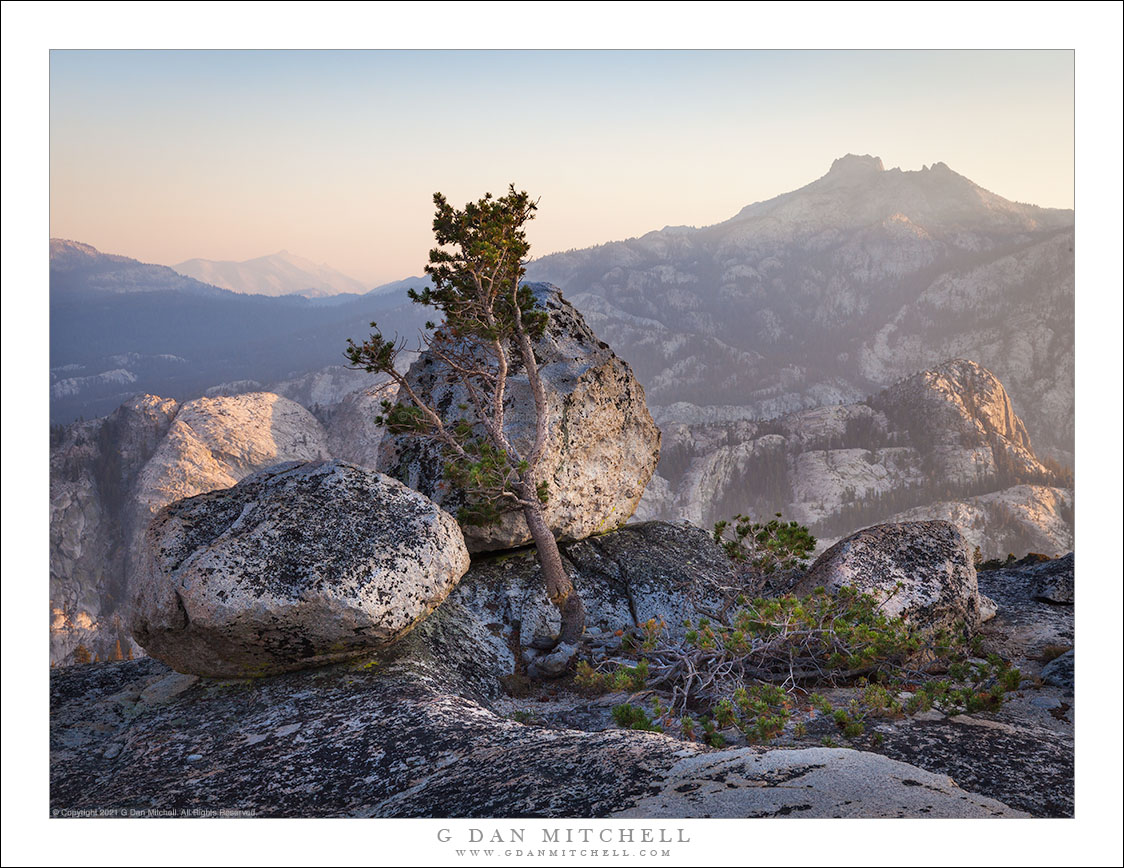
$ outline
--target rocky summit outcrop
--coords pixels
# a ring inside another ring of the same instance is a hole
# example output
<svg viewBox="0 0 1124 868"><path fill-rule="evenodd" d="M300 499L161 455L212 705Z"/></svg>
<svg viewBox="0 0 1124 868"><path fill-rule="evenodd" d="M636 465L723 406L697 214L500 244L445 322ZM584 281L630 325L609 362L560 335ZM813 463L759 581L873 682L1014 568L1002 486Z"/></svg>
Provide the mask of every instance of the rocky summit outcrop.
<svg viewBox="0 0 1124 868"><path fill-rule="evenodd" d="M106 659L139 652L121 616L138 563L143 536L153 516L166 505L181 498L231 486L247 475L280 462L317 460L328 457L325 431L316 418L299 404L270 393L252 393L229 397L203 398L183 404L148 394L131 399L107 417L66 427L53 435L51 451L51 662L59 665L85 659Z"/></svg>
<svg viewBox="0 0 1124 868"><path fill-rule="evenodd" d="M658 460L660 435L645 405L644 392L627 365L593 334L580 315L553 286L532 283L538 305L549 311L549 325L534 349L545 388L551 428L543 458L541 478L549 484L549 497L544 510L547 522L560 540L575 540L618 527L631 517ZM413 435L387 436L379 454L378 469L401 480L455 513L460 505L460 495L443 480L445 462L438 447ZM406 378L421 397L443 409L469 406L469 396L462 386L448 382L445 364L425 352L410 368ZM535 407L526 374L516 367L509 373L504 432L525 456L535 437ZM521 513L511 512L496 527L464 527L466 538L472 552L512 548L532 540Z"/></svg>
<svg viewBox="0 0 1124 868"><path fill-rule="evenodd" d="M241 677L285 671L334 661L392 644L442 602L469 566L469 557L456 521L421 495L382 475L341 461L283 464L249 476L230 488L177 501L157 515L146 534L143 560L133 588L131 627L139 645L180 672L220 677Z"/></svg>
<svg viewBox="0 0 1124 868"><path fill-rule="evenodd" d="M912 443L929 448L934 457L937 473L952 475L962 472L963 450L977 448L989 451L977 473L1002 471L1014 475L1044 474L1045 469L1035 456L1024 423L1015 413L1006 390L993 374L975 362L962 359L954 359L901 381L881 392L871 403L873 408L883 412L900 428L910 432Z"/></svg>
<svg viewBox="0 0 1124 868"><path fill-rule="evenodd" d="M875 526L859 532L839 542L818 558L796 586L797 593L807 594L820 585L834 593L846 585L884 600L881 611L890 616L898 616L930 632L954 629L958 623L973 633L981 623L980 600L975 569L966 542L954 526L945 522L934 521Z"/></svg>

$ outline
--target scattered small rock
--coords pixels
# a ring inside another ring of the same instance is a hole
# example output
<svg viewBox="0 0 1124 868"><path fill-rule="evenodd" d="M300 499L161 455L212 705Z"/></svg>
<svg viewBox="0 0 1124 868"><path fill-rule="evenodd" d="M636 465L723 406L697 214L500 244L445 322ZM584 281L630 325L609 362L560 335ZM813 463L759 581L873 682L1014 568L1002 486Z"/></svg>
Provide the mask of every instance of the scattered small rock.
<svg viewBox="0 0 1124 868"><path fill-rule="evenodd" d="M1035 599L1057 604L1074 604L1074 553L1071 552L1063 557L1053 560L1049 560L1033 565L1026 571L1033 581L1033 595Z"/></svg>
<svg viewBox="0 0 1124 868"><path fill-rule="evenodd" d="M1044 666L1041 673L1041 681L1056 687L1073 690L1075 685L1074 659L1074 651L1070 650L1051 661Z"/></svg>

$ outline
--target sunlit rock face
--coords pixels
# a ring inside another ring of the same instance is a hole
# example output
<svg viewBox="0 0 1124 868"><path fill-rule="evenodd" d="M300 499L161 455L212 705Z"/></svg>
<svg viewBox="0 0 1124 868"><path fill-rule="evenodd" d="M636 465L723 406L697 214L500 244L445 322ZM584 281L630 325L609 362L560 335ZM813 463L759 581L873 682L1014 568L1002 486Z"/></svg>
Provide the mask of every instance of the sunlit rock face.
<svg viewBox="0 0 1124 868"><path fill-rule="evenodd" d="M457 522L423 496L378 473L339 461L283 464L250 476L233 487L177 501L161 511L147 532L132 593L131 626L135 639L146 651L181 672L218 677L241 677L276 673L335 661L393 644L443 601L470 564Z"/></svg>
<svg viewBox="0 0 1124 868"><path fill-rule="evenodd" d="M940 501L896 514L888 520L895 522L930 520L944 520L956 525L973 550L978 547L983 558L1003 557L1016 551L1021 555L1031 552L1057 556L1074 548L1073 507L1073 490L1046 486L1019 485L996 492L969 498L963 501Z"/></svg>
<svg viewBox="0 0 1124 868"><path fill-rule="evenodd" d="M910 431L912 442L931 448L937 460L937 471L947 476L963 476L967 473L1010 471L1027 474L1042 473L1046 470L1035 456L1024 424L1014 411L1008 394L997 378L976 362L956 358L906 379L881 392L871 405L883 412L900 427Z"/></svg>
<svg viewBox="0 0 1124 868"><path fill-rule="evenodd" d="M859 528L889 521L948 520L987 558L1034 551L1057 556L1073 548L1073 480L1063 469L1040 460L1005 388L992 373L973 361L955 359L910 376L859 403L818 407L767 420L666 426L662 462L638 510L638 519L684 518L706 527L741 511L765 519L777 512L810 526L824 547Z"/></svg>
<svg viewBox="0 0 1124 868"><path fill-rule="evenodd" d="M124 404L106 418L70 425L52 442L50 462L50 655L52 664L128 656L139 652L117 610L126 586L128 516L132 513L132 498L138 476L168 430L180 406L175 401L144 394Z"/></svg>
<svg viewBox="0 0 1124 868"><path fill-rule="evenodd" d="M659 457L660 434L648 411L643 390L627 365L593 334L580 315L553 286L532 285L539 303L550 315L549 327L534 349L546 391L549 434L541 465L541 476L550 488L544 511L547 522L560 540L575 540L618 527L631 518ZM378 468L430 497L455 514L462 502L461 495L444 480L445 460L438 447L413 435L387 435L379 456ZM443 363L425 352L410 368L407 378L422 399L455 414L458 407L470 405L468 393L454 379L451 383ZM535 404L525 372L518 368L511 371L505 404L505 433L522 455L529 455L536 431ZM470 551L512 548L532 541L521 512L510 512L494 527L464 527Z"/></svg>
<svg viewBox="0 0 1124 868"><path fill-rule="evenodd" d="M258 392L229 397L201 398L183 405L159 446L140 474L135 500L138 513L135 524L142 534L152 516L164 506L182 498L231 486L249 474L281 462L327 458L326 436L322 426L309 411L294 402L271 393Z"/></svg>

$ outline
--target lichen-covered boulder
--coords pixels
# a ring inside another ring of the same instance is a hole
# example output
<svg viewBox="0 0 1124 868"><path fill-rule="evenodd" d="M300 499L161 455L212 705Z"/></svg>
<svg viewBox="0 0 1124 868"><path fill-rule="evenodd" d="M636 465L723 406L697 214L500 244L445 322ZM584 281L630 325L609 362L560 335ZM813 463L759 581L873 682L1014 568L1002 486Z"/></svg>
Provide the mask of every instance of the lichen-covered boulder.
<svg viewBox="0 0 1124 868"><path fill-rule="evenodd" d="M631 517L659 459L660 434L647 408L643 390L628 366L594 335L582 318L554 286L531 283L539 304L550 313L548 328L534 349L546 390L551 427L540 476L549 483L549 499L545 506L546 520L560 541L577 540L619 527ZM444 461L437 446L410 434L387 435L380 449L378 469L406 483L455 514L462 503L460 494L443 480ZM429 353L423 353L410 368L406 378L419 396L448 412L471 404L466 390L447 379L447 367ZM505 433L517 449L527 456L535 435L535 407L525 371L518 367L510 371L505 409ZM512 548L532 541L521 513L512 512L494 527L464 527L464 533L471 552Z"/></svg>
<svg viewBox="0 0 1124 868"><path fill-rule="evenodd" d="M968 631L975 631L981 624L981 607L976 572L966 541L954 525L942 520L881 525L862 530L838 542L818 558L794 589L804 595L820 585L834 592L846 585L884 600L882 611L891 616L900 616L908 622L931 632L954 629L960 621Z"/></svg>
<svg viewBox="0 0 1124 868"><path fill-rule="evenodd" d="M144 650L181 672L220 677L269 674L338 660L393 644L443 601L469 567L469 557L457 522L425 497L378 473L339 461L284 464L253 474L231 488L181 500L163 509L149 529L132 599L132 632Z"/></svg>

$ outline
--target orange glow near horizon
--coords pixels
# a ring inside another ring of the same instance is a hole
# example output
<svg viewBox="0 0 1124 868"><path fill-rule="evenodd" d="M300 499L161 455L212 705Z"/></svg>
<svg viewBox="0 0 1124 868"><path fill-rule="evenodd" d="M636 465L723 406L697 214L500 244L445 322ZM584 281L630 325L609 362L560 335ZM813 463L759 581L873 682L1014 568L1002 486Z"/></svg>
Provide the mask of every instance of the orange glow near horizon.
<svg viewBox="0 0 1124 868"><path fill-rule="evenodd" d="M878 154L888 168L914 169L939 161L1005 198L1053 207L1073 206L1073 52L643 52L115 52L53 51L51 57L51 235L88 243L104 251L171 266L186 259L246 260L285 249L373 285L420 273L431 243L432 193L439 190L459 204L514 183L542 200L528 233L534 256L635 236L669 225L708 225L730 218L746 205L801 187L827 172L834 159L848 152ZM480 112L478 101L444 97L451 79L460 93L504 93L511 107Z"/></svg>

